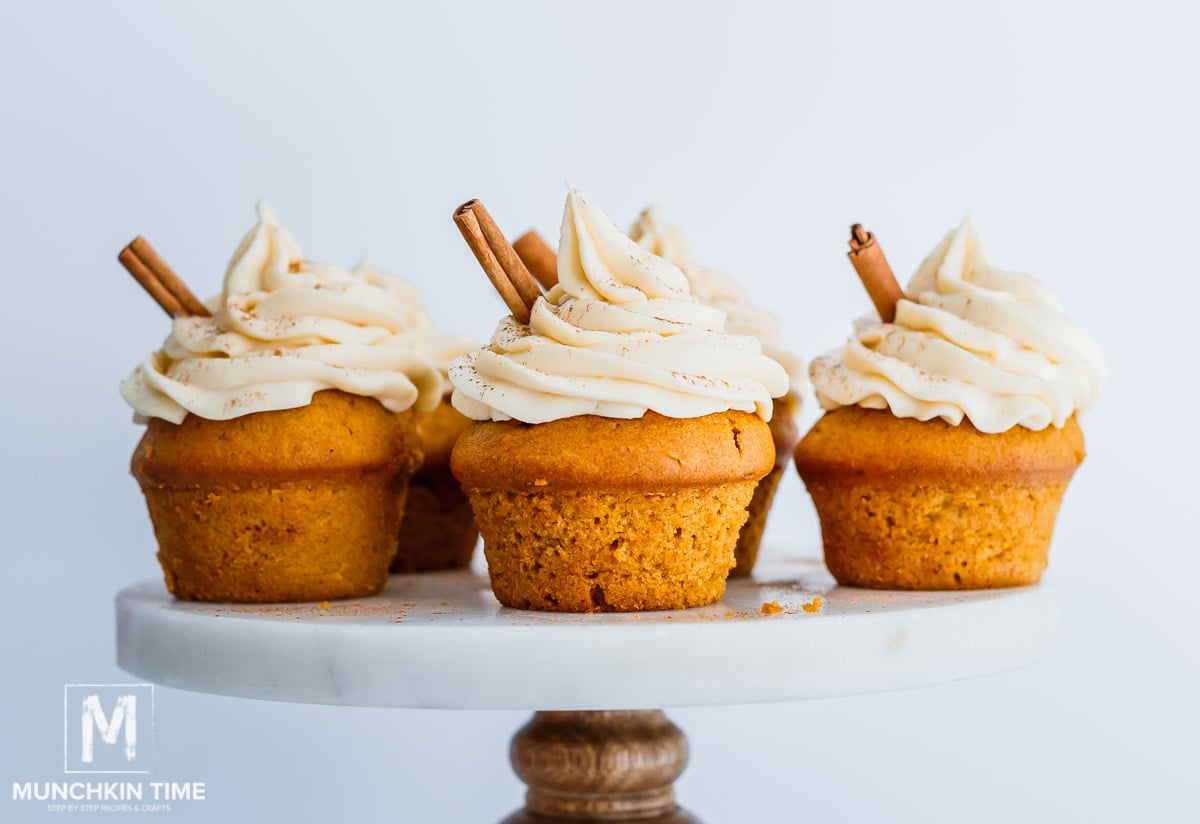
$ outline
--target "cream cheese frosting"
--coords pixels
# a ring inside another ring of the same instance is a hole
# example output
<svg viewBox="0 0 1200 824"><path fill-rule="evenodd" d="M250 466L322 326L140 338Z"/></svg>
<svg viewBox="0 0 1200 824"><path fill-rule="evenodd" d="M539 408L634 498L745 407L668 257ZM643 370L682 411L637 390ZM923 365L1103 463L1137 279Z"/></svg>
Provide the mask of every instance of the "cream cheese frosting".
<svg viewBox="0 0 1200 824"><path fill-rule="evenodd" d="M1103 359L1096 341L1064 315L1052 291L1028 275L1000 271L988 263L973 228L966 219L926 257L906 288L906 298L898 302L894 323L881 323L876 316L860 319L845 346L814 360L809 371L819 401L825 410L850 405L889 410L897 416L927 420L938 418L957 426L965 418L982 433L1000 433L1019 425L1034 430L1063 426L1069 417L1092 406L1106 377Z"/></svg>
<svg viewBox="0 0 1200 824"><path fill-rule="evenodd" d="M426 312L423 300L418 290L411 284L404 280L380 271L364 260L352 270L352 274L373 283L386 283L388 291L398 298L403 309L403 329L395 333L390 343L400 346L405 346L424 356L438 368L444 380L444 395L448 397L452 390L448 377L449 367L452 361L479 348L478 342L473 336L448 334L436 327Z"/></svg>
<svg viewBox="0 0 1200 824"><path fill-rule="evenodd" d="M692 418L729 410L752 411L769 420L773 399L789 391L785 369L764 354L756 337L725 333L725 312L701 303L691 293L688 278L678 266L638 245L618 229L606 215L573 190L567 196L558 255L559 283L533 306L529 325L519 324L511 316L501 321L488 346L455 362L450 368L454 407L475 420L516 420L533 424L584 414L636 419L650 410L669 417Z"/></svg>
<svg viewBox="0 0 1200 824"><path fill-rule="evenodd" d="M687 241L680 229L663 221L657 204L651 204L641 214L631 230L630 237L643 247L675 264L687 275L692 293L700 302L721 309L727 316L725 329L729 333L756 337L761 343L764 354L780 363L788 373L793 391L799 394L808 388L806 367L802 359L787 349L782 339L779 319L773 314L749 302L740 286L733 280L719 273L696 264Z"/></svg>
<svg viewBox="0 0 1200 824"><path fill-rule="evenodd" d="M225 420L257 412L306 406L316 392L330 388L377 399L389 411L430 410L440 401L445 386L436 363L439 343L429 341L424 313L411 285L362 265L352 272L340 267L307 261L296 242L263 204L258 205L258 222L242 240L227 269L222 293L205 303L213 316L176 318L166 342L121 384L121 393L141 421L155 416L177 424L189 414L212 420Z"/></svg>

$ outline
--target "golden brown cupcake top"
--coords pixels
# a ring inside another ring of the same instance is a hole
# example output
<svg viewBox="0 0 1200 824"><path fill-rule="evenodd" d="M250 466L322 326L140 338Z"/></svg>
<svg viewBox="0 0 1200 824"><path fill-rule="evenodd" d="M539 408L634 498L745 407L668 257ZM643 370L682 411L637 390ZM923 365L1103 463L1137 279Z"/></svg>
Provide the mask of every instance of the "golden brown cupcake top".
<svg viewBox="0 0 1200 824"><path fill-rule="evenodd" d="M807 482L824 477L862 477L885 483L890 480L910 482L923 479L1005 477L1013 481L1069 479L1085 455L1083 436L1073 416L1061 428L1051 427L1038 431L1016 426L1000 434L983 434L967 420L956 426L940 420L924 421L897 417L889 411L846 406L825 413L802 440L795 452L796 465Z"/></svg>
<svg viewBox="0 0 1200 824"><path fill-rule="evenodd" d="M756 414L729 410L697 418L672 419L650 411L640 419L626 420L587 415L530 425L514 421L473 423L459 440L452 457L452 470L464 487L485 487L520 491L555 490L621 489L653 491L760 479L770 471L776 457L770 429Z"/></svg>
<svg viewBox="0 0 1200 824"><path fill-rule="evenodd" d="M426 475L449 472L450 455L458 438L471 422L453 407L447 398L431 412L417 414L416 427L424 455L424 460L417 474Z"/></svg>
<svg viewBox="0 0 1200 824"><path fill-rule="evenodd" d="M178 425L153 417L132 458L131 471L141 483L186 484L216 476L229 483L250 482L265 479L275 481L300 480L317 471L326 476L346 473L347 477L358 477L376 472L395 471L398 466L411 466L420 460L412 413L395 414L373 399L336 391L323 391L314 395L311 404L293 409L254 413L224 421L212 421L190 414Z"/></svg>

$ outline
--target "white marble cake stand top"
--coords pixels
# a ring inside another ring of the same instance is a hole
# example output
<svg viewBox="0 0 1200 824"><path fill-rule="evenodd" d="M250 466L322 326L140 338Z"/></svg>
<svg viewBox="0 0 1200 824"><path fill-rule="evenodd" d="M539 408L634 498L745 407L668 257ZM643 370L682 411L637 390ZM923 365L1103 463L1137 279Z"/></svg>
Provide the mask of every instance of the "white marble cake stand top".
<svg viewBox="0 0 1200 824"><path fill-rule="evenodd" d="M760 566L752 580L732 581L721 604L686 611L632 614L572 615L518 611L500 607L491 594L486 577L468 571L393 576L383 593L372 598L317 604L265 606L211 605L175 601L158 580L126 588L117 596L118 662L129 673L163 685L202 692L279 701L380 707L566 710L628 709L786 701L896 690L995 673L1029 663L1046 655L1059 634L1058 600L1048 584L1016 589L949 593L900 593L838 588L818 561L795 561ZM763 615L762 604L775 601L784 609L780 614ZM823 599L819 612L804 611L815 595Z"/></svg>

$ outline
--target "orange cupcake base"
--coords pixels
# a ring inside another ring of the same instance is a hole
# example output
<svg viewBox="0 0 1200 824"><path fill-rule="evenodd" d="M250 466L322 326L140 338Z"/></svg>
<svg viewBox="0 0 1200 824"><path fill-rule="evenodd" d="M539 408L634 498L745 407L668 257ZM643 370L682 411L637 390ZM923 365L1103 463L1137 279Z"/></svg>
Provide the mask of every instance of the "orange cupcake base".
<svg viewBox="0 0 1200 824"><path fill-rule="evenodd" d="M398 550L391 565L391 572L404 573L466 568L470 564L479 536L469 500L450 470L450 457L454 444L471 422L444 399L436 410L416 416L416 428L424 456L410 483L399 534Z"/></svg>
<svg viewBox="0 0 1200 824"><path fill-rule="evenodd" d="M729 411L692 419L674 419L651 413L629 420L582 416L533 425L510 422L477 422L462 435L453 453L452 466L472 504L483 539L493 592L502 604L517 608L577 612L678 609L712 603L722 597L738 536L756 485L772 468L775 456L769 428L757 415Z"/></svg>
<svg viewBox="0 0 1200 824"><path fill-rule="evenodd" d="M730 574L731 578L749 577L756 562L767 520L779 483L788 464L791 460L799 437L795 419L800 403L800 397L790 392L786 397L774 400L772 418L769 425L776 452L775 466L758 484L748 508L748 519L740 531L735 553L735 565Z"/></svg>
<svg viewBox="0 0 1200 824"><path fill-rule="evenodd" d="M1001 434L982 434L967 422L955 427L938 420L925 422L898 418L887 411L845 407L826 413L797 447L795 461L820 517L826 565L840 584L882 589L932 590L1006 587L1037 583L1046 567L1055 521L1066 485L1084 456L1083 437L1073 417L1061 430L1051 427L1037 432L1018 427Z"/></svg>
<svg viewBox="0 0 1200 824"><path fill-rule="evenodd" d="M410 473L420 457L411 412L391 413L375 400L330 390L317 393L307 407L256 413L220 422L189 415L180 425L153 418L133 455L131 470L142 488L159 545L158 555L168 589L179 599L220 602L285 602L329 600L374 594L383 587L393 557Z"/></svg>

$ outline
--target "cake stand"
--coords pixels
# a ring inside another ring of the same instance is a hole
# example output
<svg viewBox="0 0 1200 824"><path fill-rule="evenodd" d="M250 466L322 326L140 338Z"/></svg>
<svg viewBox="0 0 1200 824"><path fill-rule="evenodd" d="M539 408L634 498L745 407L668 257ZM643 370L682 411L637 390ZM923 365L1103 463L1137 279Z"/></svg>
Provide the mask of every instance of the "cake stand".
<svg viewBox="0 0 1200 824"><path fill-rule="evenodd" d="M502 608L492 597L486 576L467 571L395 576L377 597L317 605L211 605L176 602L157 580L128 587L116 597L118 663L124 670L155 683L187 690L278 701L377 707L536 710L511 743L511 763L527 787L526 806L504 824L545 824L586 821L697 822L676 806L672 784L687 763L686 739L658 708L800 700L904 689L995 673L1032 662L1046 655L1059 634L1058 600L1048 584L1016 589L944 593L901 593L838 588L818 561L761 564L752 580L732 580L721 604L678 612L584 615L527 612Z"/></svg>

